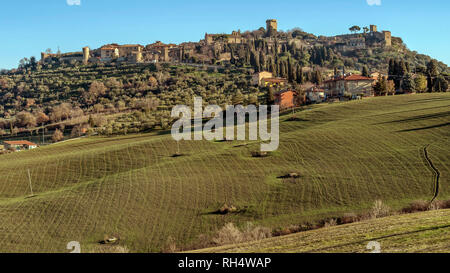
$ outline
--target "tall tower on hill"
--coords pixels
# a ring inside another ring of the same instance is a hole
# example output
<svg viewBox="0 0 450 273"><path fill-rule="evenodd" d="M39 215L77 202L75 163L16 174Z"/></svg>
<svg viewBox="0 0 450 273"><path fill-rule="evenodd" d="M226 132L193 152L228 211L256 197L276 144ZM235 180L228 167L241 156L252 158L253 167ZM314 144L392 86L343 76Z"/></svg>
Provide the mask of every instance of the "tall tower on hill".
<svg viewBox="0 0 450 273"><path fill-rule="evenodd" d="M89 47L84 47L83 50L83 63L86 65L88 63L90 56L90 51Z"/></svg>
<svg viewBox="0 0 450 273"><path fill-rule="evenodd" d="M375 25L370 25L370 32L377 32L377 26Z"/></svg>
<svg viewBox="0 0 450 273"><path fill-rule="evenodd" d="M270 19L266 21L266 32L268 37L275 36L277 32L277 20L275 19Z"/></svg>

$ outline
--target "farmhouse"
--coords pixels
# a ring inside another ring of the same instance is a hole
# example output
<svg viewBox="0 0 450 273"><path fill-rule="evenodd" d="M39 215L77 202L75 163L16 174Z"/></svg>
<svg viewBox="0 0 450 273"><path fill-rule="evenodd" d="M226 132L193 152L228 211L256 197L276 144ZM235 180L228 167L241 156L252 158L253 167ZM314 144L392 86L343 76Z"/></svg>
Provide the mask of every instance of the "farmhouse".
<svg viewBox="0 0 450 273"><path fill-rule="evenodd" d="M18 151L23 150L29 150L37 148L38 145L29 141L21 140L19 141L4 141L4 145L6 149L14 149Z"/></svg>
<svg viewBox="0 0 450 273"><path fill-rule="evenodd" d="M295 106L295 100L297 95L297 91L289 89L282 91L279 92L274 95L275 99L275 104L279 105L281 110L282 109L291 108Z"/></svg>
<svg viewBox="0 0 450 273"><path fill-rule="evenodd" d="M315 103L318 102L322 102L326 100L326 95L325 90L317 87L313 87L306 91L306 95L307 101Z"/></svg>
<svg viewBox="0 0 450 273"><path fill-rule="evenodd" d="M328 96L333 97L347 96L348 95L353 97L360 96L373 96L373 90L372 86L375 80L371 78L358 75L347 74L343 76L338 76L325 82L324 81L325 90Z"/></svg>
<svg viewBox="0 0 450 273"><path fill-rule="evenodd" d="M260 85L262 84L262 80L265 79L269 78L273 78L273 74L271 72L263 71L261 72L255 73L252 78L252 81L253 85Z"/></svg>
<svg viewBox="0 0 450 273"><path fill-rule="evenodd" d="M143 53L142 52L144 48L144 46L136 44L119 45L117 44L108 44L110 45L105 45L100 48L100 53L102 62L103 61L108 61L112 59L119 58L125 59L136 62L136 60L138 60L142 58L138 56Z"/></svg>
<svg viewBox="0 0 450 273"><path fill-rule="evenodd" d="M262 81L262 85L265 87L282 87L288 83L287 79L283 78L263 78Z"/></svg>
<svg viewBox="0 0 450 273"><path fill-rule="evenodd" d="M104 60L110 60L114 58L118 58L119 56L119 52L118 45L114 45L106 45L101 47L100 49L101 55L101 59Z"/></svg>

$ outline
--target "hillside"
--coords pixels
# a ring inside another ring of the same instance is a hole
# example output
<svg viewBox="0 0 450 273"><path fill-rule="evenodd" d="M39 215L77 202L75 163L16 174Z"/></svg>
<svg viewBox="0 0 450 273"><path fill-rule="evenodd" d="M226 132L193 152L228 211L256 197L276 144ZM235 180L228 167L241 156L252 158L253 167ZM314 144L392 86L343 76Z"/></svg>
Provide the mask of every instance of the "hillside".
<svg viewBox="0 0 450 273"><path fill-rule="evenodd" d="M450 253L450 210L442 210L394 216L357 223L332 227L285 236L266 239L261 241L200 250L194 252L225 253L248 253L252 252L263 253L300 253L304 252L311 253L317 252L324 253L369 253L373 249L367 249L368 243L372 241L379 242L381 253Z"/></svg>
<svg viewBox="0 0 450 273"><path fill-rule="evenodd" d="M331 37L317 36L297 28L287 31L277 31L277 20L269 20L266 28L246 32L234 31L230 34L208 34L200 41L177 44L165 44L159 41L145 46L109 44L96 49L85 47L80 52L64 53L42 53L40 61L34 57L21 59L19 68L0 72L0 138L28 137L45 130L50 138L57 128L67 137L85 134L111 135L144 132L169 128L171 123L170 109L178 104L192 105L192 95L201 96L213 104L222 105L234 103L251 104L271 104L270 94L290 88L296 90L300 99L313 85L324 90L328 96L342 96L346 94L333 94L325 82L347 73L360 74L377 79L380 74L386 76L389 81L377 88L373 95L431 92L446 92L450 78L450 70L447 65L428 56L410 50L400 37L393 37L389 31L379 31L372 25L361 33L339 35ZM256 72L269 71L271 76L284 78L279 84L254 83L252 78ZM116 52L114 57L105 57L112 47ZM296 104L308 104L305 99Z"/></svg>
<svg viewBox="0 0 450 273"><path fill-rule="evenodd" d="M318 221L330 217L337 217L350 212L357 213L365 211L379 198L393 209L399 209L415 199L430 200L435 193L436 183L423 155L423 148L428 145L428 155L441 175L439 183L439 199L450 199L449 117L450 93L433 93L372 98L344 103L320 104L298 113L295 121L289 121L290 115L282 116L280 126L280 149L265 158L252 158L250 152L260 148L258 143L228 142L193 141L180 143L181 157L172 157L178 146L168 133L161 132L113 137L88 137L56 144L30 151L0 155L0 252L67 252L66 244L71 241L80 241L83 251L94 251L106 235L120 237L120 244L136 252L161 251L171 240L185 249L199 244L212 234L230 221L240 226L249 221L271 228ZM239 212L223 215L214 213L225 203L236 206ZM35 197L29 198L27 169L30 170ZM297 179L276 178L295 171L302 176Z"/></svg>

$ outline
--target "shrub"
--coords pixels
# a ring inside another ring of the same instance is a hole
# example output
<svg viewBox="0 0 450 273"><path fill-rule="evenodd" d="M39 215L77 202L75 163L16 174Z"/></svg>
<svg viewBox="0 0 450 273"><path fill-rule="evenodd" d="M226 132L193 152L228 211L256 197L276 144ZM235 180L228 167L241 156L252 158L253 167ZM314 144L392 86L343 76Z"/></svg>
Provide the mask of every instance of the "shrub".
<svg viewBox="0 0 450 273"><path fill-rule="evenodd" d="M266 238L270 238L272 235L271 230L268 228L259 226L255 226L254 224L249 222L244 230L243 235L243 241L254 241L261 240Z"/></svg>
<svg viewBox="0 0 450 273"><path fill-rule="evenodd" d="M52 141L55 142L55 143L60 141L63 140L64 136L62 132L58 129L56 129L52 136Z"/></svg>
<svg viewBox="0 0 450 273"><path fill-rule="evenodd" d="M450 207L450 200L445 200L447 201L442 201L442 207L440 208L445 209L449 209Z"/></svg>
<svg viewBox="0 0 450 273"><path fill-rule="evenodd" d="M420 200L419 200L412 202L410 205L402 209L402 212L405 213L410 213L426 211L429 209L430 205L428 202Z"/></svg>
<svg viewBox="0 0 450 273"><path fill-rule="evenodd" d="M359 221L358 220L358 216L354 213L345 213L340 219L339 223L342 224L348 224Z"/></svg>
<svg viewBox="0 0 450 273"><path fill-rule="evenodd" d="M371 218L376 218L388 216L390 213L390 208L384 204L383 203L381 200L377 200L375 201L370 214Z"/></svg>
<svg viewBox="0 0 450 273"><path fill-rule="evenodd" d="M176 242L174 238L175 237L169 236L167 239L166 245L163 250L164 253L173 253L177 252L178 248L177 250Z"/></svg>
<svg viewBox="0 0 450 273"><path fill-rule="evenodd" d="M337 220L333 218L331 219L330 219L326 221L325 220L324 226L325 228L330 227L336 226L337 224Z"/></svg>
<svg viewBox="0 0 450 273"><path fill-rule="evenodd" d="M213 242L217 245L235 244L243 241L243 236L241 231L232 223L227 223L223 228L218 231L217 235L213 238Z"/></svg>
<svg viewBox="0 0 450 273"><path fill-rule="evenodd" d="M266 152L256 151L252 151L254 152L251 152L252 157L267 157L268 155L268 153Z"/></svg>
<svg viewBox="0 0 450 273"><path fill-rule="evenodd" d="M227 223L223 228L219 230L215 237L212 240L214 244L219 245L234 244L251 241L261 240L267 238L271 238L272 234L270 229L265 227L257 226L251 223L247 224L243 231L241 231L232 223Z"/></svg>
<svg viewBox="0 0 450 273"><path fill-rule="evenodd" d="M100 246L96 246L90 251L88 252L93 253L128 253L130 252L128 248L126 246L114 245L104 245Z"/></svg>
<svg viewBox="0 0 450 273"><path fill-rule="evenodd" d="M234 206L233 205L229 206L226 204L224 204L218 211L218 213L223 214L233 213L238 211L238 209Z"/></svg>

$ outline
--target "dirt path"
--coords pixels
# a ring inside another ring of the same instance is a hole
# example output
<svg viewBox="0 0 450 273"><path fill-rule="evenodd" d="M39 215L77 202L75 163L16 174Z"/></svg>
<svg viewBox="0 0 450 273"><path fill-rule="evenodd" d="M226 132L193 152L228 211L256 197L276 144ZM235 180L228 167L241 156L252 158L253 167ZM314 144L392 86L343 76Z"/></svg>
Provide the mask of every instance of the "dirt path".
<svg viewBox="0 0 450 273"><path fill-rule="evenodd" d="M431 160L428 155L428 149L429 145L427 145L423 148L424 156L428 164L428 166L433 172L433 180L435 180L434 193L433 200L432 198L431 203L438 197L439 191L439 185L440 173L438 169L436 168Z"/></svg>

